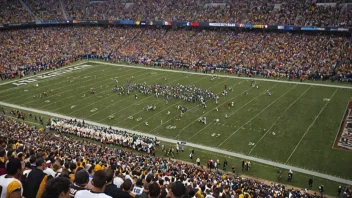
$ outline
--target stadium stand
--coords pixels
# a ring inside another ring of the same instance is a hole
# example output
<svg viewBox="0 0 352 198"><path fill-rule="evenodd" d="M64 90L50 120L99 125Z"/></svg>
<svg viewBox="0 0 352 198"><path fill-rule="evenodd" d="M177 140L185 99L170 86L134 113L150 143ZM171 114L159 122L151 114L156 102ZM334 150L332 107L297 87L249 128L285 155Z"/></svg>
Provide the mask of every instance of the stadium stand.
<svg viewBox="0 0 352 198"><path fill-rule="evenodd" d="M194 28L115 26L47 26L49 27L11 28L0 31L0 78L4 80L61 67L81 59L99 59L111 62L124 62L166 68L193 69L197 71L199 67L210 67L215 71L247 76L258 75L262 77L278 79L352 81L352 37L344 33L267 31L218 28ZM81 168L93 181L95 172L101 171L114 172L115 178L122 180L121 188L133 197L138 194L135 190L136 186L143 190L162 190L160 197L232 198L243 197L320 197L315 194L309 194L304 190L285 189L285 185L273 184L269 185L256 180L241 178L229 173L213 172L199 166L169 159L160 158L152 155L159 144L157 140L124 132L84 124L75 120L51 120L53 124L48 124L49 133L44 129L38 130L8 117L6 110L2 109L0 120L0 173L4 172L5 163L16 164L16 158L27 165L21 179L24 197L49 197L54 195L45 191L45 182L48 189L55 189L56 182L67 183L66 180L52 180L56 177L68 177L71 181L71 186L79 183L82 175ZM352 27L352 0L309 0L305 1L271 0L254 1L244 0L208 0L200 1L178 0L52 0L0 0L0 24L53 20L94 20L105 19L183 21L309 26L330 27ZM338 143L351 148L352 143L351 124L349 122ZM81 129L96 133L89 137L100 142L92 143L85 140L68 138L61 132L82 137ZM141 152L137 154L125 150L108 147L108 143L118 145ZM13 109L9 115L25 120L25 115ZM112 141L101 136L98 131L110 132L108 137L118 137ZM344 196L351 197L352 190L347 186L344 190ZM100 178L110 182L103 173L99 172ZM95 188L94 184L89 182L84 188ZM18 170L7 169L7 174L11 175ZM148 184L152 181L158 185L153 187ZM209 169L214 168L210 158ZM19 192L6 190L9 194ZM35 189L31 187L32 182L36 184ZM46 166L50 167L43 171Z"/></svg>
<svg viewBox="0 0 352 198"><path fill-rule="evenodd" d="M64 5L64 10L66 13L68 18L71 19L83 19L85 14L85 11L86 7L88 4L87 0L62 0L62 4Z"/></svg>
<svg viewBox="0 0 352 198"><path fill-rule="evenodd" d="M119 19L142 20L188 21L209 22L247 23L263 24L294 25L313 25L322 27L331 26L351 27L351 14L350 7L344 6L339 2L328 1L331 4L314 3L307 1L303 3L300 1L282 1L276 2L267 0L265 1L249 1L245 0L208 2L186 1L181 0L161 1L155 1L151 2L146 0L141 0L130 3L128 7L127 4L120 1L107 0L105 1L97 1L87 2L88 6L85 14L84 19ZM133 11L138 10L138 12Z"/></svg>
<svg viewBox="0 0 352 198"><path fill-rule="evenodd" d="M352 27L352 4L351 0L307 1L268 0L258 1L239 0L227 1L198 1L176 0L161 0L157 1L139 0L132 1L114 0L102 0L98 1L82 0L72 1L74 0L44 1L24 0L23 2L37 18L39 20L59 20L84 19L97 20L101 19L148 20L179 21L214 22L277 25L315 26L322 27ZM21 0L10 1L6 0L1 0L0 5L2 8L0 16L0 23L10 22L17 23L21 21L33 21L34 17L20 4Z"/></svg>
<svg viewBox="0 0 352 198"><path fill-rule="evenodd" d="M1 68L7 68L7 77L11 72L20 77L19 70L25 75L31 71L38 71L62 66L78 59L85 58L91 55L113 61L124 61L148 65L159 63L165 66L183 67L204 66L215 67L222 71L231 68L235 74L258 75L265 77L279 77L279 75L296 79L322 79L326 80L333 76L335 80L343 80L348 81L351 77L351 56L352 50L349 38L345 36L317 33L252 32L210 29L173 29L122 27L66 27L62 28L55 27L13 30L0 32L1 46L1 59L0 64ZM330 73L333 69L336 73Z"/></svg>
<svg viewBox="0 0 352 198"><path fill-rule="evenodd" d="M9 23L18 24L16 23L25 22L34 21L34 17L31 16L25 8L21 5L20 1L4 0L0 0L0 24Z"/></svg>
<svg viewBox="0 0 352 198"><path fill-rule="evenodd" d="M42 20L61 20L65 19L59 4L60 1L52 0L39 0L41 1L35 0L24 0L24 2L30 9L35 15L38 18Z"/></svg>
<svg viewBox="0 0 352 198"><path fill-rule="evenodd" d="M105 178L106 182L116 181L117 192L122 189L133 197L140 195L136 190L150 189L152 182L160 188L161 193L158 197L221 197L225 198L246 196L247 197L321 197L316 194L310 194L303 189L287 189L282 184L268 184L252 179L242 178L230 173L217 171L210 171L212 167L216 160L211 160L207 168L169 159L160 158L149 154L136 153L116 148L110 148L103 144L90 143L83 140L78 140L66 137L61 134L54 134L43 129L38 130L14 119L1 116L0 121L1 149L7 151L6 159L13 163L15 158L20 159L26 167L21 180L25 197L44 195L51 192L45 192L45 185L54 182L54 178L67 177L72 183L70 187L74 190L95 189L91 182L92 180L96 182L96 177L102 174L99 170L113 173L110 179ZM351 196L351 191L347 185L343 190L346 196ZM34 189L29 189L34 181L40 185ZM132 184L126 189L126 182ZM83 184L80 188L74 187L78 184ZM16 114L23 114L18 111L12 110ZM75 121L62 121L67 124ZM10 174L8 168L6 174ZM152 192L143 191L147 194ZM2 109L5 116L6 111ZM85 122L80 122L83 126ZM110 194L108 190L104 192Z"/></svg>

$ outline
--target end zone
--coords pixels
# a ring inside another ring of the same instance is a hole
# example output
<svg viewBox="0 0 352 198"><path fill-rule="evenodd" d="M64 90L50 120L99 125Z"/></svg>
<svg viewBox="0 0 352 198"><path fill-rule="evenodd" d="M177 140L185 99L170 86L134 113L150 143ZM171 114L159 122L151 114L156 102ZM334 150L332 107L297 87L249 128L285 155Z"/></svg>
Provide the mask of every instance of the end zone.
<svg viewBox="0 0 352 198"><path fill-rule="evenodd" d="M352 96L349 101L340 126L337 136L333 145L333 148L344 150L352 152Z"/></svg>
<svg viewBox="0 0 352 198"><path fill-rule="evenodd" d="M16 86L19 86L27 84L33 82L37 81L37 79L44 79L52 77L65 73L75 70L77 70L73 67L83 67L77 69L81 69L88 66L84 64L86 64L89 62L79 62L81 63L74 64L59 68L54 71L48 71L40 73L39 72L36 76L32 75L16 80L11 80L6 82L0 83L0 85L12 84ZM89 66L91 66L90 64Z"/></svg>

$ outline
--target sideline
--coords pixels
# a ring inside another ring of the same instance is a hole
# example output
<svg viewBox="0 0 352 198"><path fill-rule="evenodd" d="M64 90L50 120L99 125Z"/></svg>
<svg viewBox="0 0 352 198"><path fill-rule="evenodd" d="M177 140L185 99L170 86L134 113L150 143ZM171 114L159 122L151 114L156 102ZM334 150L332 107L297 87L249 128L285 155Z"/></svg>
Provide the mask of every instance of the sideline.
<svg viewBox="0 0 352 198"><path fill-rule="evenodd" d="M275 183L282 185L286 187L286 189L294 189L298 190L300 189L304 190L300 187L294 186L287 184L282 183L275 181L268 180L257 177L252 176L241 173L242 174L237 173L235 174L230 171L231 170L226 171L219 169L219 171L230 175L236 176L236 175L240 177L250 179L261 182L269 186ZM20 122L22 122L29 123L33 125L42 127L43 126L38 123L33 122L26 120L24 121L13 116L5 115L1 115L3 116L14 119ZM195 164L184 160L178 159L172 159L175 161L185 163L190 165L194 165ZM315 191L311 189L308 189L308 193L310 194L319 193L318 191ZM70 135L74 136L73 138L77 138L77 137L72 134L65 134L61 134L65 136L66 137L71 137ZM324 198L335 198L335 197L328 195L327 196L325 193ZM141 153L135 152L137 151L132 150L133 153L139 154ZM206 170L208 170L207 166L203 168ZM119 145L113 145L114 148L116 146L119 147ZM261 165L266 167L268 167L265 165ZM50 132L48 133L52 133L54 132ZM145 155L146 154L141 154L143 155ZM87 140L90 141L90 140L91 139ZM257 164L260 165L262 164Z"/></svg>
<svg viewBox="0 0 352 198"><path fill-rule="evenodd" d="M268 165L277 167L288 170L290 169L294 171L326 179L333 181L342 183L352 185L352 180L345 179L338 177L309 170L288 165L281 163L271 161L242 154L228 151L215 148L187 142L187 145L195 148L230 156L257 162ZM54 117L66 119L76 119L75 118L59 114L41 110L25 107L18 105L2 102L0 100L0 105L6 106L17 109L21 109L27 111L35 112L36 113L48 115ZM117 130L121 130L136 134L154 138L155 137L162 141L171 143L175 144L179 141L163 137L153 135L131 130L118 127L111 127ZM86 123L102 127L109 127L111 126L85 120ZM77 120L81 118L76 118Z"/></svg>
<svg viewBox="0 0 352 198"><path fill-rule="evenodd" d="M352 86L334 85L328 84L310 83L304 82L288 81L276 80L272 79L258 78L242 77L234 76L230 76L216 73L216 75L223 77L230 78L239 79L250 80L261 81L272 82L276 82L290 84L304 85L315 86L326 87L335 88L339 88L352 89ZM158 68L148 67L130 65L120 64L96 61L88 61L88 63L92 63L108 65L120 67L125 67L142 69L160 71L168 72L181 73L196 75L205 75L209 76L212 74L197 73L184 71L176 70L170 70Z"/></svg>

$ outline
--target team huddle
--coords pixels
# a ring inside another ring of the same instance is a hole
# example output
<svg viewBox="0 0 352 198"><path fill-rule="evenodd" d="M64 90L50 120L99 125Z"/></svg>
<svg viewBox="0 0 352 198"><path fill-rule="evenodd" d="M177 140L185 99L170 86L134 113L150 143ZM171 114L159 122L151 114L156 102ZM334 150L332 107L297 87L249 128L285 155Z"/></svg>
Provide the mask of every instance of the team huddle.
<svg viewBox="0 0 352 198"><path fill-rule="evenodd" d="M214 99L216 106L213 110L219 111L219 101L220 97L227 97L229 93L234 91L233 87L231 87L224 83L224 89L220 94L216 94L211 90L201 88L194 85L184 85L179 83L175 85L168 84L164 84L156 83L158 84L137 83L133 83L134 78L133 76L125 83L119 86L117 80L115 80L116 84L111 90L113 92L118 92L119 95L134 95L135 100L138 100L138 95L147 96L152 96L157 99L162 98L166 105L169 104L169 100L182 100L186 102L193 103L198 103L198 107L203 109L203 113L204 115L207 108L207 102ZM175 120L180 120L185 113L190 109L185 106L181 105L176 105L177 116L175 116ZM143 111L156 111L157 107L155 103L143 107ZM225 105L230 109L235 106L235 102L229 100ZM198 121L203 124L207 124L207 120L205 116L201 116ZM259 87L253 79L250 85L253 88L259 89ZM213 81L220 77L212 75L210 80ZM90 91L91 95L95 93L95 89L91 87ZM266 90L266 93L269 97L272 94L270 90ZM249 89L245 91L245 96L249 96ZM230 117L226 112L224 115L225 119ZM219 118L214 120L215 123L221 122ZM167 111L166 115L170 115L171 111ZM167 81L167 78L164 78L164 81ZM145 125L149 125L146 121Z"/></svg>
<svg viewBox="0 0 352 198"><path fill-rule="evenodd" d="M139 83L133 83L134 77L132 76L127 82L122 85L117 85L119 80L115 80L116 84L111 90L113 92L117 92L121 95L129 95L133 94L136 101L138 98L138 94L149 96L153 96L156 98L162 98L167 106L171 99L178 100L182 100L186 102L193 103L198 103L197 107L198 106L202 108L204 115L207 108L206 102L213 99L216 105L215 110L219 112L219 100L220 96L227 97L229 92L233 92L233 87L228 87L228 85L224 83L224 88L220 95L216 94L211 90L201 88L194 85L184 85L179 83L176 85L163 84L159 84L149 85L145 82L141 84ZM182 116L189 110L187 107L180 105L176 105L177 116L175 116L175 120L181 120ZM154 103L150 105L146 105L142 110L149 111L156 111L157 107ZM205 116L198 117L199 122L205 125L207 124L207 120ZM236 103L232 101L228 101L227 104L228 109L231 109ZM259 87L253 79L250 85L253 88L259 89ZM94 88L89 89L90 94L95 94L96 92ZM210 80L213 81L219 77L215 75L212 75ZM269 97L272 94L270 90L266 90L266 93ZM41 97L47 96L47 92L43 92L40 96ZM249 96L249 92L247 89L245 92L245 96ZM229 116L226 112L224 115L225 119L229 118ZM216 123L220 122L219 118L213 120ZM171 111L167 111L166 115L170 115ZM167 78L164 78L164 81L167 81ZM145 125L149 125L147 121ZM162 119L160 123L163 123Z"/></svg>

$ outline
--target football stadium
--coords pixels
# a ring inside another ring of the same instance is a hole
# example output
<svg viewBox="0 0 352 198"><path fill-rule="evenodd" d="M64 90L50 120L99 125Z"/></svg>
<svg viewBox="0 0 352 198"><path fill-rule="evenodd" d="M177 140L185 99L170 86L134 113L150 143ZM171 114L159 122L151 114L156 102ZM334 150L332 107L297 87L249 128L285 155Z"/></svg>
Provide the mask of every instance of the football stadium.
<svg viewBox="0 0 352 198"><path fill-rule="evenodd" d="M352 0L346 0L159 0L0 0L0 175L1 197L72 197L179 198L320 197L337 197L346 198L352 196L352 75Z"/></svg>

